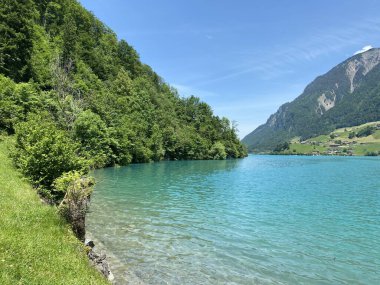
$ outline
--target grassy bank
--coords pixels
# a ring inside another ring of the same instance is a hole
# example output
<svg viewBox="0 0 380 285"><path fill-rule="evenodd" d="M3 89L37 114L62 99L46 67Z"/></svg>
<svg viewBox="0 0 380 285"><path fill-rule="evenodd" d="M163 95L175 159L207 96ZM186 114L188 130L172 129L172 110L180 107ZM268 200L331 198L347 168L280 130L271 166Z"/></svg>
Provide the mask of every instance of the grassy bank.
<svg viewBox="0 0 380 285"><path fill-rule="evenodd" d="M69 227L57 214L55 208L42 204L37 194L15 169L9 157L9 147L12 142L10 138L4 138L0 137L0 268L0 285L11 284L109 284L95 269L90 266L82 245L73 235Z"/></svg>
<svg viewBox="0 0 380 285"><path fill-rule="evenodd" d="M290 141L289 148L281 152L284 154L305 154L310 155L314 154L331 155L356 155L360 156L367 155L380 155L380 122L371 122L362 125L337 129L329 134L317 136L301 142L299 138L295 138ZM371 126L373 129L372 133L367 135L356 136L362 131Z"/></svg>

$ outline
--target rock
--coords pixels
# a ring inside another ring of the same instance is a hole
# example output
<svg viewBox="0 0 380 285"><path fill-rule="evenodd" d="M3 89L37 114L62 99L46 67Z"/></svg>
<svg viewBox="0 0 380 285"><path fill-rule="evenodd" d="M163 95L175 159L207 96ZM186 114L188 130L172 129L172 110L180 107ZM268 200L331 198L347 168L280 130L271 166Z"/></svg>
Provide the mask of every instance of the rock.
<svg viewBox="0 0 380 285"><path fill-rule="evenodd" d="M90 249L88 253L88 257L92 265L99 271L110 281L114 280L114 276L110 270L109 267L108 263L106 259L106 254L103 253L99 255L99 254L94 251L94 249L95 245L93 241L86 242L86 246L90 247Z"/></svg>
<svg viewBox="0 0 380 285"><path fill-rule="evenodd" d="M94 242L91 240L88 241L88 243L87 241L85 245L88 246L93 249L95 246Z"/></svg>

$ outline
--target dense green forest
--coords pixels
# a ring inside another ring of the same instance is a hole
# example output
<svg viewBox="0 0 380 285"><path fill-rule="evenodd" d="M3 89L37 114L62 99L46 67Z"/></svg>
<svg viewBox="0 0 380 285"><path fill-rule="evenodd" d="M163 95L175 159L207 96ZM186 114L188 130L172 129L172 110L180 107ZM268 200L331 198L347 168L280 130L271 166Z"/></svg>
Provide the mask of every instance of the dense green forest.
<svg viewBox="0 0 380 285"><path fill-rule="evenodd" d="M177 92L167 84L147 65L142 63L137 52L124 40L118 40L116 34L74 0L0 0L0 132L16 135L16 144L13 156L16 163L35 185L50 192L54 181L64 173L76 170L84 173L92 168L165 160L196 159L215 159L238 158L246 156L246 151L236 135L236 127L227 119L214 116L211 107L196 97L181 98Z"/></svg>

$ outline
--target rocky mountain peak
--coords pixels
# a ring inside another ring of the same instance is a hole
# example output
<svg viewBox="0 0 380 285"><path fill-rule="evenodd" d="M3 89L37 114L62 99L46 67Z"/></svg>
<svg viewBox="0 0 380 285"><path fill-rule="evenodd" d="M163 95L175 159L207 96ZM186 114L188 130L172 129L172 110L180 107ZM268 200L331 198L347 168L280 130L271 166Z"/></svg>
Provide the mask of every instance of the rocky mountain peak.
<svg viewBox="0 0 380 285"><path fill-rule="evenodd" d="M358 85L355 85L355 79L357 75L364 76L380 63L380 49L375 49L375 48L368 51L355 56L350 60L343 65L346 70L346 75L350 82L350 92L352 93Z"/></svg>
<svg viewBox="0 0 380 285"><path fill-rule="evenodd" d="M339 64L323 75L319 76L305 88L304 92L293 101L282 105L277 112L270 116L266 123L260 126L242 140L250 150L266 150L271 149L278 143L286 141L294 137L306 138L329 132L338 127L346 127L373 121L380 120L380 49L374 48L351 57Z"/></svg>

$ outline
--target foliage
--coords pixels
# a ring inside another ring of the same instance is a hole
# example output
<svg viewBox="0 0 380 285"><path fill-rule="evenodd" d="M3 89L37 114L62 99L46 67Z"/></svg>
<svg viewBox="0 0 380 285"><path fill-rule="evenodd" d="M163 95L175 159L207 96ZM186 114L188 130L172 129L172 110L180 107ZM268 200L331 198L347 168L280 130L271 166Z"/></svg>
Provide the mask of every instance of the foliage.
<svg viewBox="0 0 380 285"><path fill-rule="evenodd" d="M110 141L109 137L108 130L104 121L100 117L100 116L94 113L90 110L87 110L79 114L78 118L74 121L73 131L74 139L80 143L81 148L87 159L91 161L91 165L95 167L102 167L110 164L110 158L109 158L111 151L110 146Z"/></svg>
<svg viewBox="0 0 380 285"><path fill-rule="evenodd" d="M364 128L359 130L356 134L356 137L360 138L361 137L366 137L374 133L375 132L375 128L372 126L368 126Z"/></svg>
<svg viewBox="0 0 380 285"><path fill-rule="evenodd" d="M70 171L63 174L54 181L53 186L57 191L64 193L71 199L78 201L84 197L86 198L90 196L92 192L92 187L94 184L94 178L84 176L82 172L76 171Z"/></svg>
<svg viewBox="0 0 380 285"><path fill-rule="evenodd" d="M76 239L66 223L57 213L56 208L41 203L40 198L31 186L22 177L19 172L15 169L9 156L9 149L14 143L13 138L7 137L0 139L0 223L1 227L0 236L0 281L1 285L30 284L48 285L55 284L110 284L96 270L90 266L83 245Z"/></svg>
<svg viewBox="0 0 380 285"><path fill-rule="evenodd" d="M227 155L225 150L225 146L220 142L217 142L211 147L210 152L210 157L213 159L225 159Z"/></svg>
<svg viewBox="0 0 380 285"><path fill-rule="evenodd" d="M0 130L17 134L15 161L36 186L42 186L46 194L56 196L63 195L52 188L53 181L64 173L86 167L102 167L116 165L125 165L132 162L146 162L163 160L240 158L247 155L247 151L238 139L236 126L227 119L215 116L209 106L196 97L181 98L176 91L163 81L149 66L142 63L136 50L124 40L119 41L114 33L75 0L28 0L18 1L2 0L0 8Z"/></svg>
<svg viewBox="0 0 380 285"><path fill-rule="evenodd" d="M16 141L16 152L14 155L16 163L25 174L30 178L34 185L47 188L51 188L53 182L65 172L84 169L86 164L78 155L79 145L67 136L65 132L57 128L55 124L47 113L31 114L26 122L19 123L16 127L17 138ZM52 192L52 194L60 196L59 193Z"/></svg>
<svg viewBox="0 0 380 285"><path fill-rule="evenodd" d="M16 124L24 120L29 112L36 110L41 108L40 99L38 96L38 91L35 85L30 83L25 83L15 84L11 79L7 78L0 74L0 128L6 131L11 134L14 133L14 128Z"/></svg>
<svg viewBox="0 0 380 285"><path fill-rule="evenodd" d="M328 155L371 155L380 154L380 131L378 130L368 136L356 137L356 135L350 136L350 134L356 134L356 133L366 129L375 129L379 122L370 122L357 126L337 129L332 132L334 135L334 140L328 135L323 135L311 138L301 143L297 140L292 140L290 147L290 151L282 151L281 154L289 154L293 153L296 154L313 155L317 154Z"/></svg>
<svg viewBox="0 0 380 285"><path fill-rule="evenodd" d="M34 1L30 0L17 1L11 0L2 0L0 7L0 73L1 73L12 78L16 81L28 80L31 74L30 67L30 61L32 53L33 43L33 20L36 18L37 12L34 7Z"/></svg>
<svg viewBox="0 0 380 285"><path fill-rule="evenodd" d="M378 152L372 151L368 151L370 152L366 152L365 155L366 156L378 156L380 153Z"/></svg>
<svg viewBox="0 0 380 285"><path fill-rule="evenodd" d="M87 177L77 171L71 171L61 175L61 176L54 181L54 187L57 191L65 193L64 199L60 204L58 209L60 213L72 226L73 231L79 240L83 242L85 241L85 218L88 207L88 204L94 183L94 179L91 177Z"/></svg>
<svg viewBox="0 0 380 285"><path fill-rule="evenodd" d="M287 150L289 150L290 146L289 142L283 142L285 143L281 143L276 146L273 150L273 152L279 152Z"/></svg>

